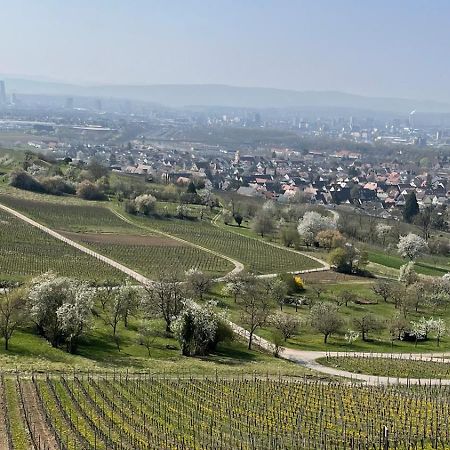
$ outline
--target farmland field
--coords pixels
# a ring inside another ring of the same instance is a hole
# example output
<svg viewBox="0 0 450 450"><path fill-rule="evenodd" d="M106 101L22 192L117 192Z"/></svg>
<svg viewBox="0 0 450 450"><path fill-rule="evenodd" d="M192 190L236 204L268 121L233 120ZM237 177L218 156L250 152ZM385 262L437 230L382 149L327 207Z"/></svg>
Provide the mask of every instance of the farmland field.
<svg viewBox="0 0 450 450"><path fill-rule="evenodd" d="M340 356L336 357L332 356L331 357L323 358L319 360L321 364L353 372L379 376L385 376L407 378L417 378L420 374L420 378L428 379L432 378L441 379L450 379L450 363L448 359L442 360L442 358L438 358L432 361L426 360L416 360L402 359L397 357L387 358L355 356Z"/></svg>
<svg viewBox="0 0 450 450"><path fill-rule="evenodd" d="M3 211L0 211L0 273L3 278L15 280L21 280L31 276L39 275L51 269L61 275L73 277L85 280L112 279L123 279L124 275L106 264L91 257L31 226Z"/></svg>
<svg viewBox="0 0 450 450"><path fill-rule="evenodd" d="M258 239L250 238L214 226L208 222L203 222L184 220L159 220L143 218L132 219L141 225L160 230L177 237L184 239L235 259L243 263L247 269L259 273L273 273L293 271L321 267L318 263L303 255L280 248L274 247Z"/></svg>
<svg viewBox="0 0 450 450"><path fill-rule="evenodd" d="M139 217L126 216L138 225L145 228L145 234L155 234L154 230L161 231L240 261L249 269L257 273L269 273L293 271L319 267L319 264L303 255L280 248L274 247L259 240L240 235L212 225L208 221L169 219L151 219ZM59 198L48 201L13 196L0 193L0 202L18 210L41 223L57 230L82 232L97 231L124 234L143 234L143 229L124 221L105 206L77 201L64 203L65 199ZM98 251L109 251L108 256L118 255L124 258L118 260L137 270L144 270L146 274L153 274L157 268L153 262L170 264L176 257L171 258L172 253L179 253L179 266L186 270L194 266L213 273L225 273L232 269L227 261L194 248L181 247L169 249L167 253L161 253L162 247L155 247L154 255L143 254L143 250L136 246L125 250L97 244Z"/></svg>
<svg viewBox="0 0 450 450"><path fill-rule="evenodd" d="M195 268L214 275L223 275L233 270L233 265L224 259L175 240L159 236L140 236L136 235L81 233L69 233L65 232L64 235L87 246L92 249L121 263L136 270L143 275L150 277L157 275L160 270L169 268L172 273L181 273L191 268Z"/></svg>
<svg viewBox="0 0 450 450"><path fill-rule="evenodd" d="M93 231L100 230L103 232L116 232L139 233L139 229L134 229L127 224L111 212L108 208L94 204L67 202L66 198L56 197L57 201L48 201L48 196L43 200L38 200L8 195L0 194L0 202L11 208L15 209L32 218L42 224L54 229L73 231Z"/></svg>
<svg viewBox="0 0 450 450"><path fill-rule="evenodd" d="M31 448L31 439L42 444L42 448L155 449L307 449L330 448L363 449L448 448L450 428L447 418L450 412L450 390L446 387L370 387L357 385L300 380L266 379L248 377L236 379L203 378L181 379L165 377L114 375L107 376L86 374L70 376L3 377L0 389L0 398L7 398L7 414L0 410L1 421L9 431L6 436L2 435L4 446L10 438L16 448ZM23 405L23 415L19 413L19 405Z"/></svg>

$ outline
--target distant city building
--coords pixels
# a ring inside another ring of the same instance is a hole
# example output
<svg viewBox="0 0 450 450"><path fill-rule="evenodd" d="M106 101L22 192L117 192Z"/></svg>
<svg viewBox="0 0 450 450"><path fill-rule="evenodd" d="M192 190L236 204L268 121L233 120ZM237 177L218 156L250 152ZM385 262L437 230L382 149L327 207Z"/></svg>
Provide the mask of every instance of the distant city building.
<svg viewBox="0 0 450 450"><path fill-rule="evenodd" d="M0 105L6 105L7 103L6 91L5 84L5 83L2 79L0 82Z"/></svg>
<svg viewBox="0 0 450 450"><path fill-rule="evenodd" d="M96 111L102 111L102 103L101 99L96 99L95 102L94 107Z"/></svg>
<svg viewBox="0 0 450 450"><path fill-rule="evenodd" d="M70 109L70 110L74 108L74 99L71 97L67 97L65 103L65 109Z"/></svg>

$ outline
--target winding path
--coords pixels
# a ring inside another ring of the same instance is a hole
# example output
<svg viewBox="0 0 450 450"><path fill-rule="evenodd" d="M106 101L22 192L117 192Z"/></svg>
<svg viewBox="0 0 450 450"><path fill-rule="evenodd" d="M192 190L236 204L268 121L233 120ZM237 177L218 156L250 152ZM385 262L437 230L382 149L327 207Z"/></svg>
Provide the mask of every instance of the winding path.
<svg viewBox="0 0 450 450"><path fill-rule="evenodd" d="M240 262L232 258L207 248L183 239L172 235L168 233L149 227L138 224L129 219L114 209L110 207L110 211L122 220L132 225L145 230L154 232L160 235L184 244L198 249L216 256L226 260L233 264L235 266L233 270L223 277L216 280L221 281L232 275L238 274L244 270L244 265Z"/></svg>
<svg viewBox="0 0 450 450"><path fill-rule="evenodd" d="M258 238L250 236L244 236L245 238L254 240L279 249L293 253L299 254L312 260L320 264L322 267L311 269L307 269L291 272L288 273L296 274L300 274L326 271L331 269L330 265L325 261L321 259L306 253L290 248L272 242L264 241ZM224 229L219 225L217 223L217 221L220 216L220 212L212 219L211 224L217 228ZM268 274L260 275L259 278L272 278L278 276L277 272L272 274ZM232 229L227 228L226 231L233 233L242 237L243 235L237 232Z"/></svg>
<svg viewBox="0 0 450 450"><path fill-rule="evenodd" d="M298 350L283 347L280 351L280 357L296 363L309 369L323 373L332 376L343 377L373 385L382 384L420 384L443 385L450 385L450 379L445 380L435 379L415 379L387 377L359 374L321 365L316 360L327 356L327 352ZM144 285L152 284L151 280L112 259L98 253L33 220L21 213L0 203L0 209L1 209L48 234L53 237L83 252L100 260L122 272ZM444 353L424 355L416 355L408 353L402 353L395 356L404 359L419 359L423 360L435 358L450 358L450 353ZM272 351L273 347L272 343L254 334L253 339L254 344L268 351ZM231 321L230 325L235 333L243 338L248 340L249 332ZM382 353L372 354L371 352L370 356L375 357L391 357L391 353ZM328 270L323 267L318 270ZM173 238L170 234L167 237ZM202 249L204 249L200 246L196 246ZM362 353L361 355L370 355ZM299 272L302 273L309 271Z"/></svg>

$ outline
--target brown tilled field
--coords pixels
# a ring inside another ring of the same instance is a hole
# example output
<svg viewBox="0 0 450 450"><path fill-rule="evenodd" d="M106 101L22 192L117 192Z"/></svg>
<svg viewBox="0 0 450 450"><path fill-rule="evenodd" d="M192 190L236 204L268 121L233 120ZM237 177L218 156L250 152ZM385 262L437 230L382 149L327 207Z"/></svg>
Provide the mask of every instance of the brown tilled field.
<svg viewBox="0 0 450 450"><path fill-rule="evenodd" d="M62 232L60 233L70 239L88 244L105 244L133 246L137 245L147 247L175 247L184 246L184 244L176 240L157 235L130 235L107 233L82 233Z"/></svg>

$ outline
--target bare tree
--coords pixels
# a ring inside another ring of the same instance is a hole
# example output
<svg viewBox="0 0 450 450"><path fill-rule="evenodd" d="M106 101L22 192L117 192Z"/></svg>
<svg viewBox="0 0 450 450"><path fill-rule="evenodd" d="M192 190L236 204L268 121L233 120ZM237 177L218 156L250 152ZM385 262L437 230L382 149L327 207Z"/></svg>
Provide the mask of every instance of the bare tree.
<svg viewBox="0 0 450 450"><path fill-rule="evenodd" d="M392 294L392 287L391 283L387 282L388 281L378 280L372 287L373 292L384 300L386 303L391 296Z"/></svg>
<svg viewBox="0 0 450 450"><path fill-rule="evenodd" d="M266 322L270 313L272 306L270 299L264 287L258 282L252 285L254 286L249 286L244 293L242 301L242 306L243 310L241 315L242 321L249 328L249 336L248 349L251 350L252 343L254 334L257 329L263 326Z"/></svg>
<svg viewBox="0 0 450 450"><path fill-rule="evenodd" d="M187 289L192 293L194 297L200 299L198 300L203 300L203 295L208 292L211 286L212 282L212 277L195 268L192 268L185 273Z"/></svg>
<svg viewBox="0 0 450 450"><path fill-rule="evenodd" d="M183 306L184 294L178 275L167 272L161 272L156 281L144 287L147 294L142 300L142 305L146 314L150 316L156 313L162 317L166 324L166 332L171 332L171 324L174 319L180 312Z"/></svg>
<svg viewBox="0 0 450 450"><path fill-rule="evenodd" d="M364 315L360 317L355 317L353 320L354 325L361 334L362 341L367 341L367 334L371 331L378 331L383 328L383 324L378 318L373 315L369 313Z"/></svg>
<svg viewBox="0 0 450 450"><path fill-rule="evenodd" d="M9 342L16 328L24 321L25 315L25 310L26 302L24 293L21 289L7 292L0 296L0 335L4 340L4 348L7 352L9 348Z"/></svg>
<svg viewBox="0 0 450 450"><path fill-rule="evenodd" d="M324 343L326 344L329 336L339 331L343 325L343 321L338 311L338 306L328 303L323 303L321 302L316 304L311 308L310 315L311 326L320 333L324 335Z"/></svg>
<svg viewBox="0 0 450 450"><path fill-rule="evenodd" d="M339 306L345 305L347 307L349 302L356 302L357 298L357 295L353 292L345 290L341 292L340 292L337 297L337 302Z"/></svg>
<svg viewBox="0 0 450 450"><path fill-rule="evenodd" d="M300 324L299 320L295 316L281 312L277 312L277 313L270 316L269 319L271 325L275 327L282 335L285 341L296 334L298 331Z"/></svg>

